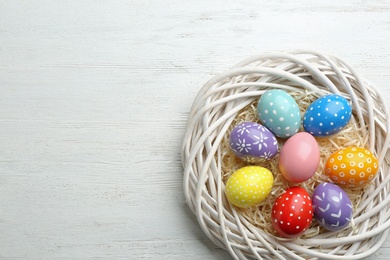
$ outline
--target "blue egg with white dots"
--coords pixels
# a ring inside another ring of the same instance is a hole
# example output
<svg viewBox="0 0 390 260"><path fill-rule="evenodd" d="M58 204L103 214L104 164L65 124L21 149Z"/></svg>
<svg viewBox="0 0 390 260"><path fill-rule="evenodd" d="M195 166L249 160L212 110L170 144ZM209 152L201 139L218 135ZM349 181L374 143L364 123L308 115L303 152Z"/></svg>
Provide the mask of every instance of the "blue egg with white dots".
<svg viewBox="0 0 390 260"><path fill-rule="evenodd" d="M304 131L308 132L314 136L329 136L334 134L338 132L342 129L347 125L351 118L352 113L352 109L350 104L347 99L340 95L334 94L330 94L323 96L313 102L308 108L304 115L303 122Z"/></svg>
<svg viewBox="0 0 390 260"><path fill-rule="evenodd" d="M301 119L300 110L298 105L292 96L285 91L277 89L267 91L260 97L257 108L258 116L262 124L268 128L275 136L282 138L288 138L297 133L300 127L301 123Z"/></svg>

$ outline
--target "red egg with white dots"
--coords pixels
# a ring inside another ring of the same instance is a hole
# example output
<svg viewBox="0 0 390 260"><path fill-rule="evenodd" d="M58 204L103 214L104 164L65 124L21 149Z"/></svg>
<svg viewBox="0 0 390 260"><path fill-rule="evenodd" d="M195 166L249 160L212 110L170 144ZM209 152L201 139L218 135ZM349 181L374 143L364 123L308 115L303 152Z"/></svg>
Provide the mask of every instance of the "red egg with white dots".
<svg viewBox="0 0 390 260"><path fill-rule="evenodd" d="M273 227L280 236L287 238L295 238L303 234L307 229L310 225L313 217L313 211L311 198L305 189L295 186L288 189L281 195L276 199L272 208L272 223Z"/></svg>

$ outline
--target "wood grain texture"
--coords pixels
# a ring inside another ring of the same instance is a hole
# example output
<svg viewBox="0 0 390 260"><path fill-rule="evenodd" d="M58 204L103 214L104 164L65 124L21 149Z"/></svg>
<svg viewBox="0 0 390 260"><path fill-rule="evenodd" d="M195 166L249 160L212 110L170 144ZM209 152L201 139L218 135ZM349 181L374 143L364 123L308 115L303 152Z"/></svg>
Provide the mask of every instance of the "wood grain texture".
<svg viewBox="0 0 390 260"><path fill-rule="evenodd" d="M325 1L321 3L299 0L287 3L272 1L191 1L102 1L21 1L1 0L0 8L0 258L50 259L54 257L85 258L146 259L228 259L229 255L209 242L184 202L182 191L182 171L179 154L182 137L192 101L200 88L210 77L227 69L248 56L264 52L312 49L338 55L348 61L365 77L378 86L386 97L390 98L390 1ZM372 259L386 259L390 251L390 238Z"/></svg>

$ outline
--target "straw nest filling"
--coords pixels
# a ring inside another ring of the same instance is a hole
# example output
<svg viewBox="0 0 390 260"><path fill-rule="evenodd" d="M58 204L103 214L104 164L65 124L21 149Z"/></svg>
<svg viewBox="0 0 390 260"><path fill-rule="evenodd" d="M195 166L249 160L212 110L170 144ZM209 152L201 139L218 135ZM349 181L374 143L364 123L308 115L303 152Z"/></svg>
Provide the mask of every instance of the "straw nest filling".
<svg viewBox="0 0 390 260"><path fill-rule="evenodd" d="M357 124L354 116L352 116L350 122L338 133L328 137L316 137L320 152L320 164L315 174L308 180L302 183L292 183L286 180L281 173L278 166L279 154L270 160L260 163L255 163L251 164L243 161L238 157L234 153L230 147L230 133L235 126L243 122L256 122L260 123L257 113L257 100L243 109L238 113L229 129L226 133L221 144L222 156L222 172L225 185L230 175L238 169L247 165L256 165L264 167L270 170L274 176L274 183L270 195L258 205L243 209L236 208L247 220L257 227L271 234L277 235L272 227L271 210L275 199L291 186L299 186L305 189L311 195L316 186L323 182L332 182L328 176L324 173L325 164L330 155L341 148L351 146L365 147L368 138L364 136L365 131L359 128ZM289 93L299 105L302 119L306 110L311 103L319 97L315 93L303 92L291 92ZM359 204L363 194L372 184L370 181L367 185L350 188L343 188L349 196L353 205L354 211ZM313 220L309 229L303 234L302 238L311 237L327 231L323 228L321 228L317 221ZM284 143L288 139L277 138L280 150ZM300 131L304 131L302 125Z"/></svg>

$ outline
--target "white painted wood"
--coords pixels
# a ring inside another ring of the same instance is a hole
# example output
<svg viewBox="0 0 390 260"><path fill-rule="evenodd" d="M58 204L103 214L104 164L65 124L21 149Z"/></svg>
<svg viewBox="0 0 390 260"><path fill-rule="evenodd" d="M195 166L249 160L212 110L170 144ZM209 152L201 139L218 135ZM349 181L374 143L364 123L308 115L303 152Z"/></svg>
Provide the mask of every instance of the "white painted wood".
<svg viewBox="0 0 390 260"><path fill-rule="evenodd" d="M194 217L185 204L182 193L182 171L179 155L180 146L188 113L193 99L200 88L211 76L223 71L250 55L266 52L300 49L312 49L338 55L350 62L358 71L381 89L386 97L390 98L390 1L327 1L319 2L299 0L292 2L242 0L238 1L124 1L20 1L2 0L0 7L0 258L40 258L67 257L71 258L176 259L227 259L229 254L210 243L198 226ZM390 251L390 238L384 246L372 259L386 259Z"/></svg>

